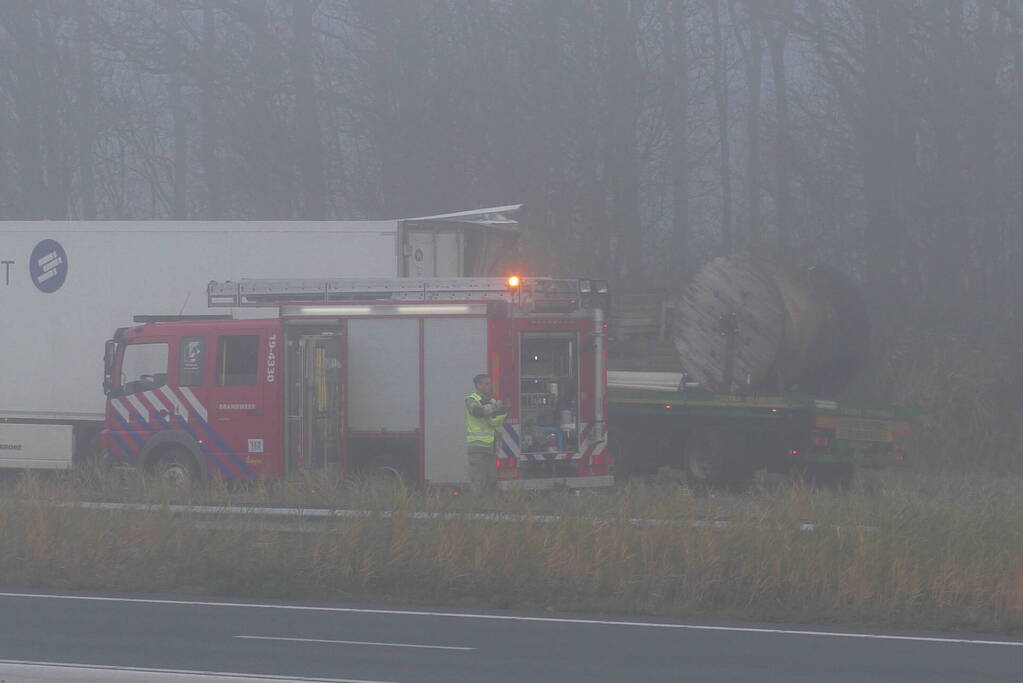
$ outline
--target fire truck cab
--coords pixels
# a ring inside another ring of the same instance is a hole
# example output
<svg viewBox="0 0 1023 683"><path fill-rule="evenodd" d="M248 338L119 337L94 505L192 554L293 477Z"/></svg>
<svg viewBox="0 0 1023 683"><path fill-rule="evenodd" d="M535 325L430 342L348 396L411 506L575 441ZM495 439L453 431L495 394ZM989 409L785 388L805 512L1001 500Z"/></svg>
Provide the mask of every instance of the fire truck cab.
<svg viewBox="0 0 1023 683"><path fill-rule="evenodd" d="M606 328L599 299L607 285L584 280L525 279L513 286L498 278L250 280L209 284L209 304L225 308L277 307L277 318L247 319L227 316L137 317L138 326L120 329L107 344L105 388L107 399L104 444L114 460L173 477L236 479L295 479L311 473L343 478L362 472L388 471L418 485L460 485L467 482L464 398L473 391L472 377L485 371L492 376L495 396L509 403L509 416L497 434L495 460L500 488L596 487L613 484L606 435Z"/></svg>

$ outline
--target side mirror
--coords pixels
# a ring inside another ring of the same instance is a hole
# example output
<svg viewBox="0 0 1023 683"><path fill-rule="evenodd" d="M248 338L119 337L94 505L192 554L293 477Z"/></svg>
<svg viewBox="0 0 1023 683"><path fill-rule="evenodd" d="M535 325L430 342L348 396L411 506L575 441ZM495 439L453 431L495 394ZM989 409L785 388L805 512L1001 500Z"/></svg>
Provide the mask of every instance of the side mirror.
<svg viewBox="0 0 1023 683"><path fill-rule="evenodd" d="M116 358L116 342L113 340L107 340L105 344L104 359L104 370L103 389L104 395L109 396L113 391L114 387L113 378L114 362Z"/></svg>

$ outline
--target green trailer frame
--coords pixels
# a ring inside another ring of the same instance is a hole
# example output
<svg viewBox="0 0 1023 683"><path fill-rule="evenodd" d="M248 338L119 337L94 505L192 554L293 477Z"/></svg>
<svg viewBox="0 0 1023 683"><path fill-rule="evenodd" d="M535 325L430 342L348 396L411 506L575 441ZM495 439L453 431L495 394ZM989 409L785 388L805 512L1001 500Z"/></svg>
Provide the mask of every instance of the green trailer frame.
<svg viewBox="0 0 1023 683"><path fill-rule="evenodd" d="M682 470L694 477L688 465L693 433L719 433L718 442L730 440L726 450L742 450L742 454L731 454L729 467L736 470L735 483L746 480L756 468L784 472L800 469L835 482L847 482L856 466L876 468L905 465L909 439L918 414L902 406L830 400L795 395L723 395L697 390L675 391L608 387L609 432L614 446L617 472L622 475L653 474L665 467Z"/></svg>

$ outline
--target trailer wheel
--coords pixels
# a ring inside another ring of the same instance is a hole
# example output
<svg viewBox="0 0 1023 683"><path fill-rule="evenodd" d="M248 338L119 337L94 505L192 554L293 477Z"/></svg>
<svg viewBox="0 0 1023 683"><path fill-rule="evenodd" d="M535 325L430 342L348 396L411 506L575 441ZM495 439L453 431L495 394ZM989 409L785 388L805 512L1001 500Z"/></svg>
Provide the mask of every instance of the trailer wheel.
<svg viewBox="0 0 1023 683"><path fill-rule="evenodd" d="M185 449L176 447L162 451L151 467L152 476L159 482L175 487L183 487L195 482L198 478L198 468L194 459Z"/></svg>
<svg viewBox="0 0 1023 683"><path fill-rule="evenodd" d="M746 439L740 434L717 427L703 427L692 430L685 441L685 466L687 478L691 486L698 488L720 488L736 490L747 488L751 484L753 471L748 454Z"/></svg>
<svg viewBox="0 0 1023 683"><path fill-rule="evenodd" d="M837 491L847 490L851 486L854 474L854 465L834 463L817 463L809 466L806 471L807 477L811 483Z"/></svg>

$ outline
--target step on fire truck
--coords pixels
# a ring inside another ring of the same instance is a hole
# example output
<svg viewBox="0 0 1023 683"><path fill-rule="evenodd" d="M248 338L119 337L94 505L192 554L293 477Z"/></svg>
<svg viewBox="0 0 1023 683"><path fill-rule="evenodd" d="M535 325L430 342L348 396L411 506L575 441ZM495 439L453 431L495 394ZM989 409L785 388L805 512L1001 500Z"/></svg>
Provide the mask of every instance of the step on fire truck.
<svg viewBox="0 0 1023 683"><path fill-rule="evenodd" d="M115 462L137 466L167 478L292 479L314 472L343 478L361 472L388 471L420 485L460 485L468 482L464 428L464 398L472 391L474 374L490 372L496 397L509 403L509 416L498 433L495 461L500 488L598 487L612 484L606 429L606 331L601 304L607 290L605 282L543 278L432 278L410 279L247 280L209 283L208 302L211 307L277 307L278 317L270 319L235 319L230 316L136 316L137 326L119 329L106 346L104 386L107 398L104 444Z"/></svg>

